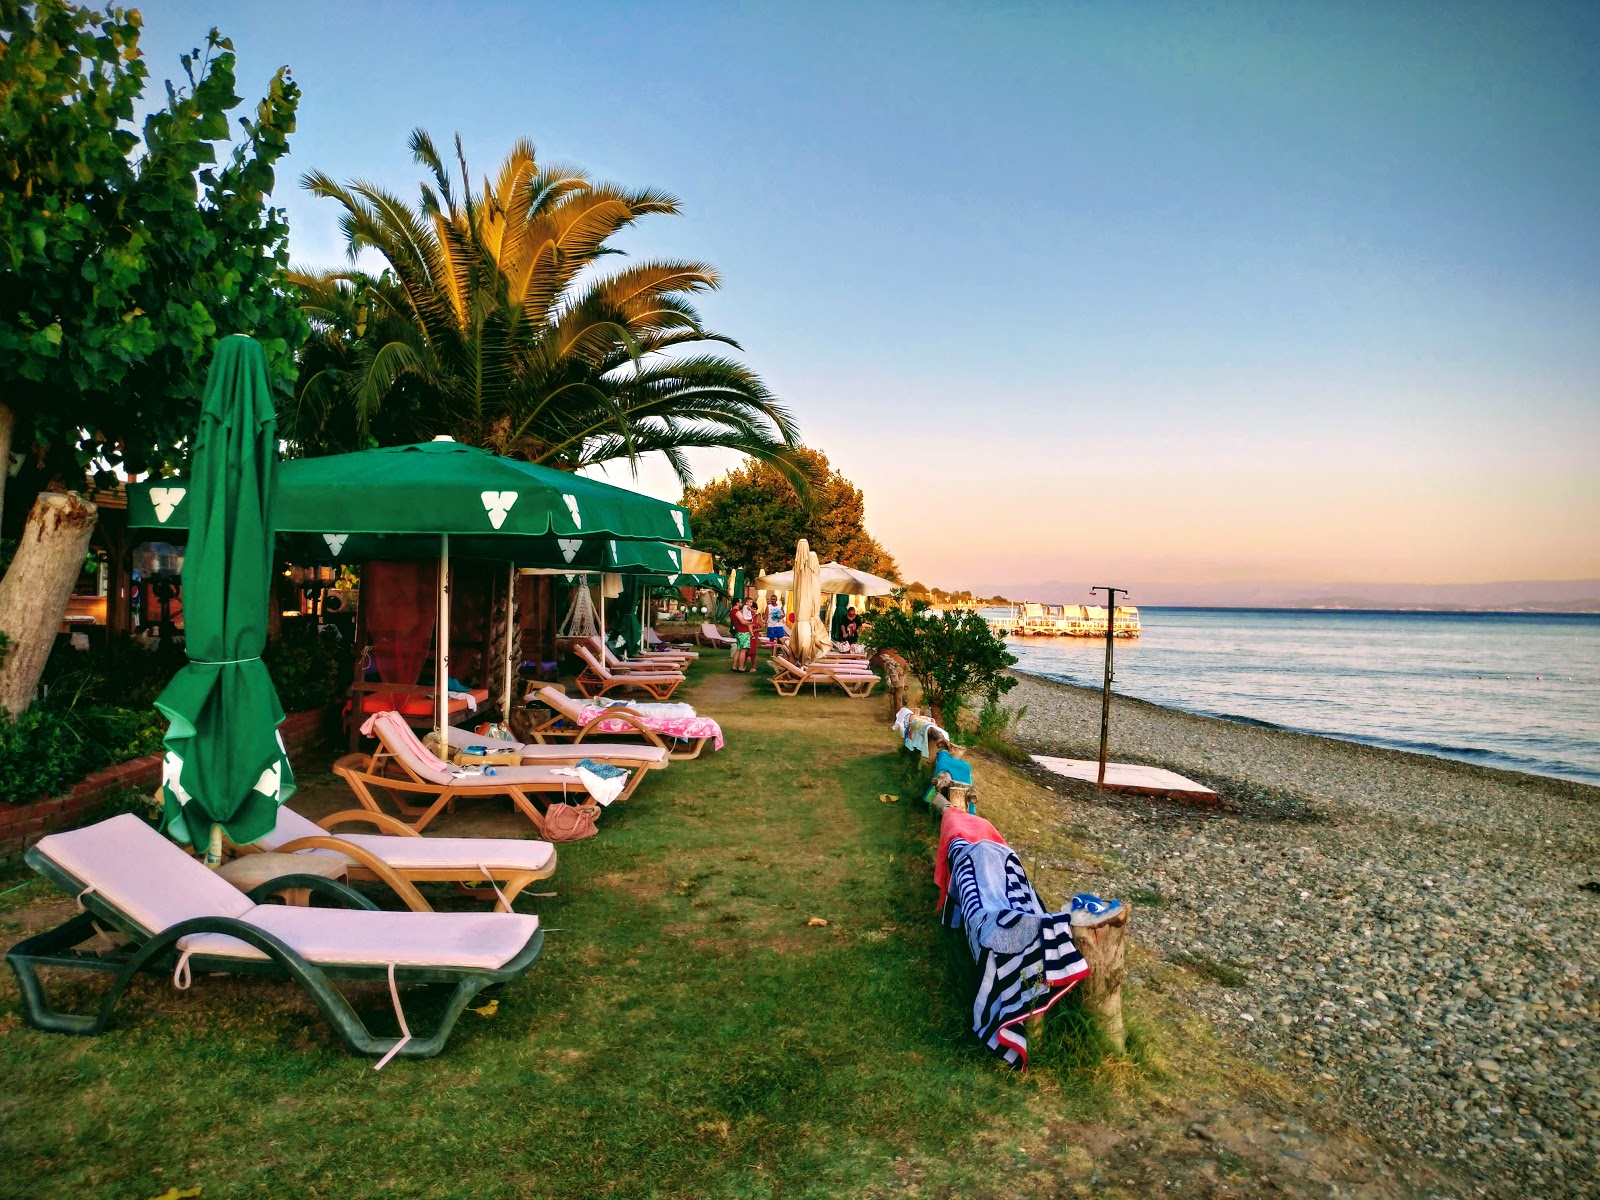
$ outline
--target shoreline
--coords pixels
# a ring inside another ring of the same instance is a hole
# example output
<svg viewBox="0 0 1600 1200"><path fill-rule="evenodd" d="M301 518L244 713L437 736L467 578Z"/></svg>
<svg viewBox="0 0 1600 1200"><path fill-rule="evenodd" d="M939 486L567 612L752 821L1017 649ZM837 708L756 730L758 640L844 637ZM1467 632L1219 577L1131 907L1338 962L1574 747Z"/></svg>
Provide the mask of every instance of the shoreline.
<svg viewBox="0 0 1600 1200"><path fill-rule="evenodd" d="M1115 739L1115 716L1119 706L1134 705L1204 721L1214 721L1230 726L1240 726L1283 736L1312 739L1385 754L1400 755L1407 759L1422 758L1436 765L1486 773L1491 776L1559 785L1579 789L1592 803L1600 803L1600 784L1521 768L1483 764L1426 749L1397 746L1363 739L1358 736L1301 729L1247 716L1193 710L1142 699L1113 689L1112 732ZM1077 694L1093 696L1098 705L1101 695L1101 687L1078 684L1019 668L1011 668L1008 673L1018 678ZM1098 727L1096 723L1094 753L1098 753ZM1464 753L1472 753L1472 748L1452 748Z"/></svg>
<svg viewBox="0 0 1600 1200"><path fill-rule="evenodd" d="M1115 759L1169 767L1219 790L1220 804L1190 804L1110 792L1028 767L1053 790L1094 859L1071 863L1085 890L1126 899L1135 910L1132 933L1147 951L1197 977L1192 1000L1231 1044L1355 1114L1378 1139L1470 1173L1482 1195L1597 1196L1600 1151L1600 896L1583 887L1600 874L1600 788L1578 782L1199 714L1118 695L1112 711L1110 750ZM1019 683L1002 701L1011 711L1026 707L1011 736L1024 751L1094 758L1099 745L1100 691L1015 671Z"/></svg>

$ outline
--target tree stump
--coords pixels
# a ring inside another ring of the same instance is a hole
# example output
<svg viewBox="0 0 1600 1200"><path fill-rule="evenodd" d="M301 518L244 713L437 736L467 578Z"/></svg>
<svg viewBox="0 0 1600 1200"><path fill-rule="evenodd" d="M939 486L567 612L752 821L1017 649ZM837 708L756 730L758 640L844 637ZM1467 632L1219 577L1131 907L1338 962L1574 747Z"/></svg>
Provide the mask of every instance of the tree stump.
<svg viewBox="0 0 1600 1200"><path fill-rule="evenodd" d="M1125 971L1126 930L1131 914L1131 907L1125 900L1119 911L1109 920L1097 926L1073 928L1072 934L1075 945L1092 970L1082 985L1084 1007L1116 1052L1123 1053L1126 1049L1126 1038L1122 1013L1122 987Z"/></svg>

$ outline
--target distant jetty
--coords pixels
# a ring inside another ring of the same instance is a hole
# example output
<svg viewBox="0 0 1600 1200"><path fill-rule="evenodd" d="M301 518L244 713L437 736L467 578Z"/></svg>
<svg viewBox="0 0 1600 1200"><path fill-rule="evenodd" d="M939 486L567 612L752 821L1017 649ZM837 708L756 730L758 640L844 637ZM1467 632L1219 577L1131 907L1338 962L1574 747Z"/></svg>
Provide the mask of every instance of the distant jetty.
<svg viewBox="0 0 1600 1200"><path fill-rule="evenodd" d="M1106 607L1089 605L1058 605L1024 602L1019 604L982 606L974 609L999 636L1020 636L1104 638L1110 625L1113 636L1121 638L1139 637L1141 630L1139 610L1133 606L1118 606L1110 616Z"/></svg>

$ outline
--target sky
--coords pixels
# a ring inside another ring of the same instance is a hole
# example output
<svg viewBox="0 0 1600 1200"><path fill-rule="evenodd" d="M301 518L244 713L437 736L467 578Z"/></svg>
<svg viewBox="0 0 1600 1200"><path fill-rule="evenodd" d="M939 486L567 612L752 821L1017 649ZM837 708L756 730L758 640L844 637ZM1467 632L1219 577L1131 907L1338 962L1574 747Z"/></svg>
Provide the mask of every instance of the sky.
<svg viewBox="0 0 1600 1200"><path fill-rule="evenodd" d="M675 192L684 214L646 220L621 243L631 254L709 260L725 282L700 308L798 417L804 437L865 491L869 527L912 578L943 587L995 588L1048 580L1226 587L1272 581L1444 584L1600 578L1600 56L1600 7L1580 4L776 4L166 3L143 5L145 54L157 81L215 24L234 41L247 106L286 63L305 93L279 189L297 265L335 266L344 260L335 207L297 188L305 170L371 180L412 197L420 176L404 146L412 127L461 138L475 174L491 172L516 137L602 178ZM636 486L676 499L671 472L646 463ZM693 460L702 477L733 464L709 451Z"/></svg>

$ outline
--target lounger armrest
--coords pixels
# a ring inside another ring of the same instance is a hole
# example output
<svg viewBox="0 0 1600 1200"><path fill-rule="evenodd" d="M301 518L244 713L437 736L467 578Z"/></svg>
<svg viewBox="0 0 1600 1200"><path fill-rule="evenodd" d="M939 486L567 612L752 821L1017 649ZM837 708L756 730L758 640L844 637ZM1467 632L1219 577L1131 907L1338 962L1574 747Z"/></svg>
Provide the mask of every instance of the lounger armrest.
<svg viewBox="0 0 1600 1200"><path fill-rule="evenodd" d="M667 748L663 739L653 730L648 727L639 715L627 709L609 709L584 726L573 739L574 745L580 743L592 732L605 732L598 728L606 721L618 720L632 727L653 745L663 749Z"/></svg>
<svg viewBox="0 0 1600 1200"><path fill-rule="evenodd" d="M277 848L277 853L294 853L301 850L320 849L331 850L346 856L370 871L382 882L389 886L412 912L432 912L432 908L412 883L401 876L389 864L366 848L336 837L307 836L290 841ZM408 835L419 836L415 831L407 828ZM249 894L256 899L257 887Z"/></svg>
<svg viewBox="0 0 1600 1200"><path fill-rule="evenodd" d="M347 885L320 875L290 873L263 882L246 893L247 897L258 904L264 903L277 892L292 888L313 892L337 901L344 907L378 911L378 906L369 899ZM322 839L301 839L305 841L319 841Z"/></svg>
<svg viewBox="0 0 1600 1200"><path fill-rule="evenodd" d="M362 809L344 810L325 817L317 822L320 827L331 832L340 825L355 823L369 824L375 827L379 833L399 836L422 837L416 830L393 817L383 813L377 813Z"/></svg>

